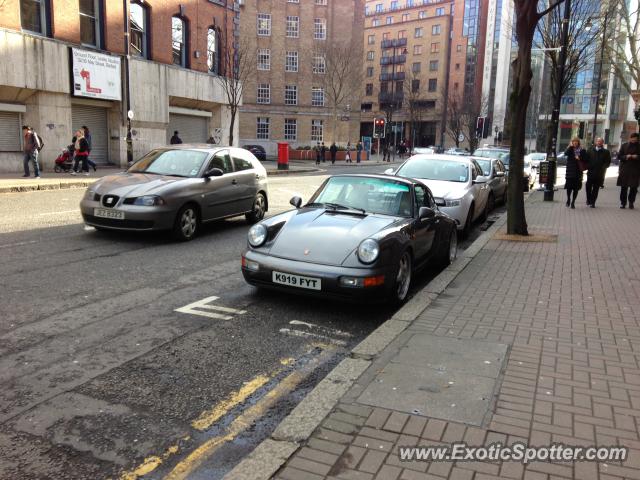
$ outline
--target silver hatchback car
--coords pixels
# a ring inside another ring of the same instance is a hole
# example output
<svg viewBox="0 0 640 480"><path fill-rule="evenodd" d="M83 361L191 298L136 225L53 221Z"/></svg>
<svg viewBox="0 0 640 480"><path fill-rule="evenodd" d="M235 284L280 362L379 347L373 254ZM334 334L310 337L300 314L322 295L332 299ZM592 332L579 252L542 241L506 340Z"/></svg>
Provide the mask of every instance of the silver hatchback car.
<svg viewBox="0 0 640 480"><path fill-rule="evenodd" d="M125 172L104 177L88 188L80 204L81 212L85 223L98 229L129 230L171 230L177 240L188 241L195 237L202 223L229 217L244 215L249 223L260 222L268 208L268 186L266 170L251 152L240 148L197 145L176 145L155 149L144 156Z"/></svg>

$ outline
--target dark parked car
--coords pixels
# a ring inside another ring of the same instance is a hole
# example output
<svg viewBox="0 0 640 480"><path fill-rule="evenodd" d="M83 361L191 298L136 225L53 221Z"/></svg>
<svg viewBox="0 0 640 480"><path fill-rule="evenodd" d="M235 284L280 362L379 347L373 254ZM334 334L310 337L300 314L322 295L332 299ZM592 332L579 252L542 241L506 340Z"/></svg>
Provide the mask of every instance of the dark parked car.
<svg viewBox="0 0 640 480"><path fill-rule="evenodd" d="M243 148L251 152L258 160L262 161L266 161L266 153L265 148L259 145L246 145L241 148Z"/></svg>
<svg viewBox="0 0 640 480"><path fill-rule="evenodd" d="M297 209L269 218L251 227L248 234L248 248L242 257L242 272L246 281L252 285L291 292L351 300L367 298L377 300L387 299L400 304L406 299L413 272L425 266L446 265L453 261L457 254L456 222L439 210L428 187L419 181L404 178L379 175L340 175L327 178L304 207L299 197L292 197L291 202Z"/></svg>

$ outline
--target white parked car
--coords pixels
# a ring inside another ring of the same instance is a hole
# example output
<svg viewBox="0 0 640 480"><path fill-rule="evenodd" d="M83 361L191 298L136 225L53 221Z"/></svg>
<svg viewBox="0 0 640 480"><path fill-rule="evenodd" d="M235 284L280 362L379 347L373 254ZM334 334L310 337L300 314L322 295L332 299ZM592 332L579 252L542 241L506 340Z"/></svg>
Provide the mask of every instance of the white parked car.
<svg viewBox="0 0 640 480"><path fill-rule="evenodd" d="M525 166L527 161L531 163L532 167L537 169L538 168L541 161L545 161L546 159L546 154L544 153L533 152L525 156Z"/></svg>
<svg viewBox="0 0 640 480"><path fill-rule="evenodd" d="M428 147L414 147L413 150L413 154L432 154L436 153L435 149Z"/></svg>
<svg viewBox="0 0 640 480"><path fill-rule="evenodd" d="M469 156L470 154L471 153L466 150L461 148L450 148L444 152L445 154L461 156Z"/></svg>
<svg viewBox="0 0 640 480"><path fill-rule="evenodd" d="M411 157L395 171L389 169L384 173L416 179L426 184L431 190L439 209L456 220L458 229L464 236L468 234L474 221L478 219L486 219L488 213L490 188L481 168L475 160L469 157L431 154L419 154Z"/></svg>

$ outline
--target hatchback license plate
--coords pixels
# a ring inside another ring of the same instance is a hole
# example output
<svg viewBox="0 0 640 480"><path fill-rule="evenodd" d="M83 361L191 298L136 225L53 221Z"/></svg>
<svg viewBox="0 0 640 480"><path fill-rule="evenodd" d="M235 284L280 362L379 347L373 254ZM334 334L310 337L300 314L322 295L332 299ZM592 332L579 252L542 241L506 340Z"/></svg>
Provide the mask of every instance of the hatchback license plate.
<svg viewBox="0 0 640 480"><path fill-rule="evenodd" d="M114 210L98 208L94 208L94 216L102 218L106 218L124 220L125 218L125 212L123 211Z"/></svg>
<svg viewBox="0 0 640 480"><path fill-rule="evenodd" d="M321 290L321 279L296 275L273 271L272 274L272 281L275 283L290 286L301 288L317 290Z"/></svg>

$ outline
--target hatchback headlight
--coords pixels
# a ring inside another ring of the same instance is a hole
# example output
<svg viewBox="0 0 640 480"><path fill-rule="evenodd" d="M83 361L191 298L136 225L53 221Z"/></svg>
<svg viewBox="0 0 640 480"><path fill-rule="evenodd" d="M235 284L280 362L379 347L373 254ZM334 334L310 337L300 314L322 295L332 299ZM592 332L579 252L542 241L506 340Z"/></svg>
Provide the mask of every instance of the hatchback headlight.
<svg viewBox="0 0 640 480"><path fill-rule="evenodd" d="M136 198L133 204L140 206L154 206L165 205L165 202L163 198L158 196L152 195L147 195Z"/></svg>
<svg viewBox="0 0 640 480"><path fill-rule="evenodd" d="M380 249L377 241L373 239L367 239L360 243L358 248L357 253L359 260L363 263L369 264L374 262L378 257Z"/></svg>
<svg viewBox="0 0 640 480"><path fill-rule="evenodd" d="M455 199L453 200L445 200L445 203L446 207L456 207L461 205L461 199Z"/></svg>
<svg viewBox="0 0 640 480"><path fill-rule="evenodd" d="M252 247L256 248L264 244L267 238L267 228L262 224L256 224L249 229L248 235L248 239L249 243Z"/></svg>
<svg viewBox="0 0 640 480"><path fill-rule="evenodd" d="M90 189L87 189L85 193L85 199L92 200L93 200L95 195L95 191Z"/></svg>

